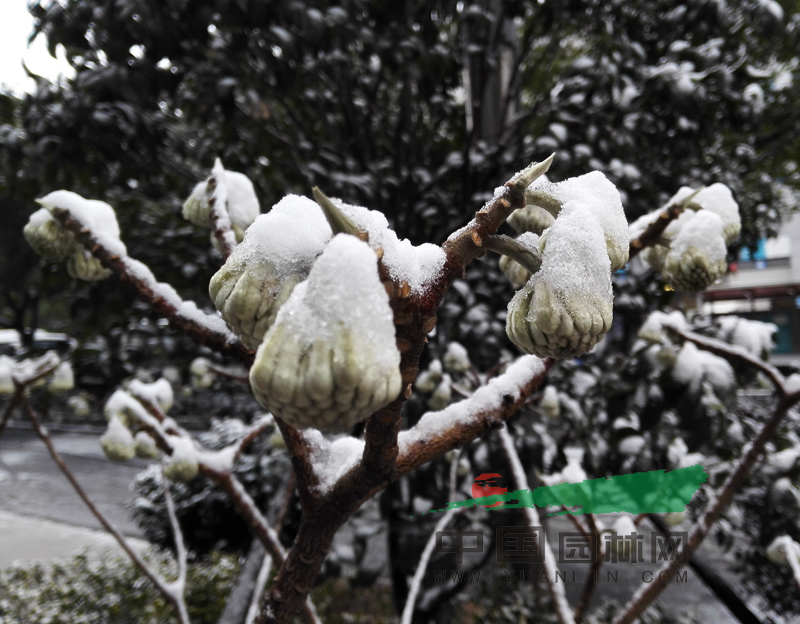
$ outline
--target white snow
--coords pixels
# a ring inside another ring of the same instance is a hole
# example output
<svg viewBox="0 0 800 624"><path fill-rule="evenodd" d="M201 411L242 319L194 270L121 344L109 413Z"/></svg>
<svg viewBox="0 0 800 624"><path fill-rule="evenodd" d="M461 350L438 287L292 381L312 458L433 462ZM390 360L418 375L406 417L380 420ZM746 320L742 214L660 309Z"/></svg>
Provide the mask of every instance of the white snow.
<svg viewBox="0 0 800 624"><path fill-rule="evenodd" d="M72 390L74 387L74 375L72 367L70 363L64 360L53 372L50 377L48 386L50 391L55 392L64 392Z"/></svg>
<svg viewBox="0 0 800 624"><path fill-rule="evenodd" d="M15 389L13 378L14 367L16 363L14 359L8 356L0 355L0 394L10 394L14 393Z"/></svg>
<svg viewBox="0 0 800 624"><path fill-rule="evenodd" d="M742 347L748 352L756 357L761 358L765 353L771 351L773 344L773 335L779 330L776 324L746 319L734 316L726 316L719 319L719 323L726 340L734 345Z"/></svg>
<svg viewBox="0 0 800 624"><path fill-rule="evenodd" d="M786 379L785 386L786 392L792 394L800 391L800 373L794 373Z"/></svg>
<svg viewBox="0 0 800 624"><path fill-rule="evenodd" d="M692 219L678 232L673 241L668 254L668 258L681 258L689 249L694 249L706 255L711 265L724 261L727 253L727 249L723 235L723 222L719 215L706 209L701 209L695 213Z"/></svg>
<svg viewBox="0 0 800 624"><path fill-rule="evenodd" d="M574 210L579 210L593 215L599 223L607 242L620 250L624 250L626 259L629 242L629 230L619 192L603 173L596 170L587 174L556 183L547 182L535 183L535 188L556 198L563 205L560 217Z"/></svg>
<svg viewBox="0 0 800 624"><path fill-rule="evenodd" d="M120 241L120 231L114 209L106 203L98 200L88 200L73 192L64 190L58 190L50 193L37 201L52 213L55 208L67 210L72 218L93 233L98 242L112 253L122 256L127 254L125 245Z"/></svg>
<svg viewBox="0 0 800 624"><path fill-rule="evenodd" d="M380 212L357 206L346 204L335 198L333 202L360 228L368 233L370 248L383 250L382 262L394 280L407 282L414 291L418 291L438 276L444 266L445 254L441 247L428 243L416 246L406 239L399 239L396 233L391 229L385 216Z"/></svg>
<svg viewBox="0 0 800 624"><path fill-rule="evenodd" d="M690 203L698 205L701 209L698 214L703 210L707 210L716 214L721 218L724 230L730 229L737 232L741 229L741 220L738 203L734 199L731 190L725 185L718 182L700 190L692 199ZM698 227L698 223L692 220L692 228Z"/></svg>
<svg viewBox="0 0 800 624"><path fill-rule="evenodd" d="M682 312L676 310L668 313L657 310L651 313L645 321L638 332L638 336L643 339L655 343L662 342L664 335L664 327L667 326L682 331L687 331L687 323L685 317Z"/></svg>
<svg viewBox="0 0 800 624"><path fill-rule="evenodd" d="M218 212L219 216L223 221L223 225L232 225L244 230L260 215L260 206L253 184L245 174L237 172L225 170L221 160L217 157L212 170L212 175L217 182L214 194L216 207L226 207ZM183 206L184 216L186 218L192 204L196 204L198 214L206 215L202 220L207 220L210 215L210 208L207 191L208 179L197 184ZM208 221L197 225L210 225Z"/></svg>
<svg viewBox="0 0 800 624"><path fill-rule="evenodd" d="M129 429L124 425L120 419L115 416L110 419L108 426L105 432L101 437L101 444L105 445L109 444L124 448L131 447L134 445L134 439Z"/></svg>
<svg viewBox="0 0 800 624"><path fill-rule="evenodd" d="M331 238L332 232L321 208L311 199L296 195L288 195L283 198L267 213L258 217L246 231L244 238L232 257L241 261L246 261L262 259L272 263L279 275L308 271L315 259L322 251L325 245Z"/></svg>
<svg viewBox="0 0 800 624"><path fill-rule="evenodd" d="M370 364L372 373L383 379L400 366L400 355L396 347L394 322L388 296L378 276L377 257L366 243L351 235L339 234L330 242L314 264L307 280L295 287L289 299L279 312L262 345L267 344L270 333L279 330L288 332L302 347L309 347L320 339L332 345L346 333L362 337L361 348L372 348L372 357L364 357Z"/></svg>
<svg viewBox="0 0 800 624"><path fill-rule="evenodd" d="M319 431L314 429L309 429L304 432L307 442L312 450L312 460L319 480L318 491L323 494L330 490L340 478L356 465L362 456L365 444L364 440L346 436L341 437L331 442L325 439Z"/></svg>
<svg viewBox="0 0 800 624"><path fill-rule="evenodd" d="M673 379L680 384L689 385L700 382L702 378L703 370L698 348L694 343L686 342L681 349L676 362L672 370Z"/></svg>
<svg viewBox="0 0 800 624"><path fill-rule="evenodd" d="M172 407L174 400L174 394L171 385L168 380L163 377L152 383L145 383L139 380L132 380L128 386L128 391L132 394L160 407L162 411L166 412Z"/></svg>
<svg viewBox="0 0 800 624"><path fill-rule="evenodd" d="M560 410L559 393L554 385L548 385L544 390L540 404L540 408L545 416L552 419L557 418L560 414Z"/></svg>
<svg viewBox="0 0 800 624"><path fill-rule="evenodd" d="M516 400L520 395L520 388L528 383L537 375L543 371L543 365L540 359L534 356L523 356L510 365L504 374L490 380L488 384L477 389L472 396L459 402L452 404L443 410L436 412L427 412L412 429L400 432L398 442L402 453L409 446L421 440L427 440L446 430L461 424L467 424L491 411L498 409L504 405L504 397L509 396Z"/></svg>
<svg viewBox="0 0 800 624"><path fill-rule="evenodd" d="M697 354L702 371L703 379L711 384L716 392L727 392L733 389L736 383L734 371L729 362L722 358L706 351L699 350Z"/></svg>

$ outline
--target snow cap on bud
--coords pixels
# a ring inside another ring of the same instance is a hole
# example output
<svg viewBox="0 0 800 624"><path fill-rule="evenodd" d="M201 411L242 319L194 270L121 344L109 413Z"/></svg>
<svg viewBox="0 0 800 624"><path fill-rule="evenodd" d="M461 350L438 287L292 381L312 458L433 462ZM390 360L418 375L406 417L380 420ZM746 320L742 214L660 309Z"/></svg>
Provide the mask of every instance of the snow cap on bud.
<svg viewBox="0 0 800 624"><path fill-rule="evenodd" d="M765 553L768 559L774 563L788 563L790 557L794 558L797 562L800 562L800 545L787 535L783 535L774 539L767 548ZM797 563L792 567L797 567Z"/></svg>
<svg viewBox="0 0 800 624"><path fill-rule="evenodd" d="M115 461L129 461L135 456L134 439L128 428L116 417L112 417L106 431L100 438L101 447L108 458Z"/></svg>
<svg viewBox="0 0 800 624"><path fill-rule="evenodd" d="M79 248L71 232L65 230L46 208L42 208L32 214L24 228L23 233L26 240L37 254L42 257L57 260L63 260L69 257Z"/></svg>
<svg viewBox="0 0 800 624"><path fill-rule="evenodd" d="M140 403L124 390L118 389L108 399L104 407L104 414L109 422L116 418L127 427L132 427L138 422L137 413L139 410L143 409Z"/></svg>
<svg viewBox="0 0 800 624"><path fill-rule="evenodd" d="M226 207L231 222L231 226L237 241L241 242L248 227L260 215L260 206L253 184L245 174L224 170L218 159L215 168L215 175L196 185L192 193L183 206L183 215L185 219L201 227L209 227L211 224L209 199L220 184L225 185L224 192L217 195L226 198ZM214 182L208 186L212 178Z"/></svg>
<svg viewBox="0 0 800 624"><path fill-rule="evenodd" d="M199 469L195 447L189 439L181 437L171 436L167 436L172 447L173 451L169 458L164 466L164 476L172 481L181 482L188 482L195 478L199 473Z"/></svg>
<svg viewBox="0 0 800 624"><path fill-rule="evenodd" d="M557 390L554 385L549 385L545 388L540 405L540 409L545 416L550 419L557 419L560 415L560 404Z"/></svg>
<svg viewBox="0 0 800 624"><path fill-rule="evenodd" d="M581 355L594 347L605 335L611 327L613 309L610 264L603 231L596 217L587 210L570 210L564 209L548 232L541 269L514 297L509 304L506 330L510 339L525 352L542 357L569 358Z"/></svg>
<svg viewBox="0 0 800 624"><path fill-rule="evenodd" d="M134 380L129 383L128 390L134 397L138 397L158 406L163 412L167 412L173 406L174 398L172 387L168 380L163 377L152 383L146 383L139 380Z"/></svg>
<svg viewBox="0 0 800 624"><path fill-rule="evenodd" d="M159 452L154 440L149 434L144 431L139 431L134 438L134 446L135 456L142 459L154 459L158 457Z"/></svg>
<svg viewBox="0 0 800 624"><path fill-rule="evenodd" d="M707 210L699 210L694 216L679 232L672 243L670 250L665 260L662 274L664 279L676 290L695 293L700 292L724 276L727 268L726 257L727 250L723 236L723 222L717 214Z"/></svg>
<svg viewBox="0 0 800 624"><path fill-rule="evenodd" d="M721 218L723 226L723 234L726 245L730 245L738 236L741 230L741 220L738 203L734 199L730 188L721 183L715 183L700 190L689 200L688 205L695 209L703 209L715 213ZM684 187L678 193L692 193L692 189Z"/></svg>
<svg viewBox="0 0 800 624"><path fill-rule="evenodd" d="M248 348L256 348L274 322L279 309L286 302L295 286L306 278L316 257L320 254L331 236L331 230L320 207L310 199L290 194L276 204L270 212L257 218L247 231L244 239L209 282L209 294L223 318Z"/></svg>
<svg viewBox="0 0 800 624"><path fill-rule="evenodd" d="M587 211L595 217L599 223L604 237L612 271L622 269L628 261L629 253L629 229L618 190L600 171L594 171L587 174L556 183L538 180L526 190L526 202L545 207L552 214L557 215L574 210Z"/></svg>
<svg viewBox="0 0 800 624"><path fill-rule="evenodd" d="M686 319L682 312L678 311L664 312L656 310L650 314L640 328L638 333L638 337L652 343L662 343L666 339L664 328L666 326L670 326L682 331L687 330L687 324Z"/></svg>
<svg viewBox="0 0 800 624"><path fill-rule="evenodd" d="M346 431L395 399L401 390L400 355L395 344L395 330L388 296L379 278L376 255L365 242L346 234L338 234L328 245L311 270L307 280L296 287L264 338L250 372L251 386L260 404L277 416L300 428L312 427L333 432Z"/></svg>
<svg viewBox="0 0 800 624"><path fill-rule="evenodd" d="M423 394L430 394L437 388L443 377L443 370L441 361L437 359L433 359L426 370L422 371L417 377L414 384L416 389Z"/></svg>
<svg viewBox="0 0 800 624"><path fill-rule="evenodd" d="M467 350L464 346L457 342L450 342L443 357L444 369L451 373L463 373L470 369L471 366Z"/></svg>

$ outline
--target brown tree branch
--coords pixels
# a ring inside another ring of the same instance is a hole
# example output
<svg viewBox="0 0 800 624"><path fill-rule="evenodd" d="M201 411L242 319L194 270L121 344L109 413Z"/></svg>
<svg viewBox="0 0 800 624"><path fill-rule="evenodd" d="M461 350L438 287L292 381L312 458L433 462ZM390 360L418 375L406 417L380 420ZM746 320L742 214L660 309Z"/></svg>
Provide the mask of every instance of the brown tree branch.
<svg viewBox="0 0 800 624"><path fill-rule="evenodd" d="M600 534L593 514L588 514L588 519L595 542L597 550L596 556L594 561L591 565L585 587L575 611L575 623L580 624L589 607L592 597L597 585L596 579L597 579L605 557L605 553L600 540Z"/></svg>
<svg viewBox="0 0 800 624"><path fill-rule="evenodd" d="M639 617L675 577L675 573L683 564L678 562L683 559L689 560L709 533L713 525L730 503L735 493L741 486L770 439L775 433L789 410L800 398L800 392L787 396L781 384L778 389L781 396L778 406L739 460L735 467L707 507L705 511L692 528L686 544L680 546L680 552L670 561L664 565L655 577L669 579L665 582L643 584L612 623L614 624L630 624ZM728 355L739 356L739 352L727 347ZM722 354L723 349L717 347L718 353ZM664 578L662 573L669 575Z"/></svg>
<svg viewBox="0 0 800 624"><path fill-rule="evenodd" d="M666 207L645 230L638 238L634 239L630 242L629 255L629 260L631 260L647 247L655 244L662 235L670 223L678 217L684 211L684 206L681 202Z"/></svg>
<svg viewBox="0 0 800 624"><path fill-rule="evenodd" d="M56 449L47 431L42 425L26 396L22 396L22 401L28 416L37 434L46 446L48 452L84 503L105 529L109 533L113 536L119 545L132 561L155 586L164 597L176 610L181 624L189 624L189 620L184 618L186 612L181 607L181 600L171 585L162 579L140 556L128 543L124 536L117 530L97 507L76 479Z"/></svg>
<svg viewBox="0 0 800 624"><path fill-rule="evenodd" d="M217 159L212 171L212 175L207 183L206 191L209 207L209 215L212 231L224 260L228 258L236 248L237 244L232 228L228 206L228 191L224 176L225 171L221 161Z"/></svg>
<svg viewBox="0 0 800 624"><path fill-rule="evenodd" d="M254 352L246 348L236 336L228 330L221 318L201 312L193 303L183 301L169 285L157 281L148 267L124 254L120 254L105 246L100 238L66 209L55 207L52 211L53 216L69 231L73 234L80 244L101 262L103 266L116 274L122 282L134 288L142 300L149 304L159 314L168 320L171 326L181 331L197 343L238 360L248 369L254 360Z"/></svg>

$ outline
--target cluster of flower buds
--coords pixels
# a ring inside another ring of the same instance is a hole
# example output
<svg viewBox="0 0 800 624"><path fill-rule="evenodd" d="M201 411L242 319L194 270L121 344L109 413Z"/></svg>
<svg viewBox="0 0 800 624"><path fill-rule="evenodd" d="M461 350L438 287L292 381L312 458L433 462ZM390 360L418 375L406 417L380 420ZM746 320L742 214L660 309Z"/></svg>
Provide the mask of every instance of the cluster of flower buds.
<svg viewBox="0 0 800 624"><path fill-rule="evenodd" d="M238 243L242 241L245 231L260 214L260 206L253 184L247 176L241 173L225 170L218 158L211 176L207 179L197 184L190 196L183 205L183 215L185 219L201 227L209 227L211 223L211 206L213 202L219 201L225 205L221 208L226 211L231 223L231 227Z"/></svg>
<svg viewBox="0 0 800 624"><path fill-rule="evenodd" d="M512 341L525 351L540 357L570 358L588 352L610 330L612 317L611 271L624 267L628 257L628 230L619 194L614 186L602 173L595 172L559 183L535 181L525 192L528 204L542 207L555 217L553 224L543 231L536 248L541 255L540 269L514 297L508 307L507 332Z"/></svg>
<svg viewBox="0 0 800 624"><path fill-rule="evenodd" d="M685 211L669 224L656 244L644 250L642 257L644 261L660 271L665 281L676 290L687 292L700 292L723 277L727 269L726 255L728 246L739 236L741 224L738 206L729 188L723 184L717 183L697 190L683 186L669 201L665 207L641 217L630 226L631 238L637 238L670 207L678 207Z"/></svg>
<svg viewBox="0 0 800 624"><path fill-rule="evenodd" d="M72 233L64 228L52 215L53 211L59 209L67 210L97 237L106 240L110 240L120 245L120 231L113 208L104 202L85 199L71 191L54 191L38 201L42 208L32 214L23 231L25 238L37 254L51 260L67 261L67 271L74 278L86 281L97 281L107 278L111 273L108 269L104 268L100 261L79 245Z"/></svg>
<svg viewBox="0 0 800 624"><path fill-rule="evenodd" d="M420 372L415 382L415 387L418 392L426 397L427 405L432 411L440 411L447 407L453 400L453 388L463 395L469 393L474 390L473 381L466 373L473 368L466 348L458 342L450 342L441 360L437 358L432 360L426 369Z"/></svg>
<svg viewBox="0 0 800 624"><path fill-rule="evenodd" d="M396 347L393 316L388 297L378 275L377 256L366 243L349 234L337 234L326 247L311 269L306 280L296 286L264 337L250 372L251 386L261 405L293 425L303 428L311 427L332 432L346 431L395 399L401 390L400 355Z"/></svg>
<svg viewBox="0 0 800 624"><path fill-rule="evenodd" d="M273 324L280 308L288 299L296 285L306 279L315 260L331 237L331 229L320 207L310 199L290 194L277 203L268 214L259 216L248 229L242 242L210 281L209 294L226 322L250 349L258 347L267 331Z"/></svg>

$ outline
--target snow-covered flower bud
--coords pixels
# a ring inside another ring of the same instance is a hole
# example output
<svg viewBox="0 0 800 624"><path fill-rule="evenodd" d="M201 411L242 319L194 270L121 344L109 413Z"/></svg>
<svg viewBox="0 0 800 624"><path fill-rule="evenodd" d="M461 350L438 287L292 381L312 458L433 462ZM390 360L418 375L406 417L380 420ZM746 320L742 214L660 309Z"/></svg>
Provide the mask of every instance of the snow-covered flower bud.
<svg viewBox="0 0 800 624"><path fill-rule="evenodd" d="M346 431L395 399L401 390L400 355L395 344L395 330L388 296L379 278L376 255L367 244L353 236L339 233L328 245L311 270L307 280L297 286L279 312L275 322L265 336L250 372L251 387L261 405L294 426L340 432Z"/></svg>
<svg viewBox="0 0 800 624"><path fill-rule="evenodd" d="M730 188L721 183L716 183L702 189L693 196L688 203L690 207L701 210L707 210L718 215L722 221L725 244L729 245L739 236L741 229L741 220L738 203L734 199Z"/></svg>
<svg viewBox="0 0 800 624"><path fill-rule="evenodd" d="M74 389L74 375L72 367L70 363L65 361L60 364L53 372L49 379L48 388L51 392L67 392Z"/></svg>
<svg viewBox="0 0 800 624"><path fill-rule="evenodd" d="M172 481L181 482L188 482L195 478L199 472L199 467L197 459L197 454L194 446L190 440L186 438L173 436L168 436L168 439L171 444L173 451L166 462L163 469L164 476Z"/></svg>
<svg viewBox="0 0 800 624"><path fill-rule="evenodd" d="M111 271L105 268L100 261L86 250L81 249L74 252L67 262L67 270L69 275L73 278L91 282L96 281L100 281L107 278L111 275Z"/></svg>
<svg viewBox="0 0 800 624"><path fill-rule="evenodd" d="M432 410L437 411L443 410L445 408L449 405L452 398L452 380L449 374L445 374L441 381L432 394L428 401L428 405Z"/></svg>
<svg viewBox="0 0 800 624"><path fill-rule="evenodd" d="M101 447L108 458L115 461L129 461L135 456L134 439L128 428L116 417L112 417L109 422L107 430L100 438Z"/></svg>
<svg viewBox="0 0 800 624"><path fill-rule="evenodd" d="M141 404L126 391L117 389L109 398L104 406L104 413L106 418L109 422L116 418L127 427L133 427L137 422L137 410L142 409Z"/></svg>
<svg viewBox="0 0 800 624"><path fill-rule="evenodd" d="M634 546L633 540L629 538L638 533L638 528L628 514L618 517L612 526L611 532L615 534L616 539L610 539L606 541L606 544L619 555L624 556L631 556L631 550Z"/></svg>
<svg viewBox="0 0 800 624"><path fill-rule="evenodd" d="M269 443L270 447L274 450L286 450L286 443L280 431L276 430L269 439Z"/></svg>
<svg viewBox="0 0 800 624"><path fill-rule="evenodd" d="M550 419L557 419L560 415L560 403L557 389L553 385L549 385L545 388L540 405L540 409L545 416Z"/></svg>
<svg viewBox="0 0 800 624"><path fill-rule="evenodd" d="M416 389L423 394L430 394L435 390L441 381L443 376L443 368L440 360L434 358L426 370L422 371L417 377L414 384Z"/></svg>
<svg viewBox="0 0 800 624"><path fill-rule="evenodd" d="M57 260L63 260L71 256L79 247L71 232L65 230L46 208L41 208L32 214L23 230L24 237L36 253L42 257Z"/></svg>
<svg viewBox="0 0 800 624"><path fill-rule="evenodd" d="M783 535L774 539L767 548L765 553L768 559L774 563L780 564L790 562L790 557L794 562L793 568L800 567L800 545L788 535Z"/></svg>
<svg viewBox="0 0 800 624"><path fill-rule="evenodd" d="M193 360L190 365L191 384L194 389L204 389L208 388L213 384L214 376L210 368L209 362L206 358L198 357Z"/></svg>
<svg viewBox="0 0 800 624"><path fill-rule="evenodd" d="M699 210L688 224L684 226L674 239L665 261L662 273L664 280L676 290L687 292L700 292L723 277L727 268L726 256L727 250L722 232L723 222L717 214L706 210Z"/></svg>
<svg viewBox="0 0 800 624"><path fill-rule="evenodd" d="M519 233L529 232L541 235L543 231L550 227L554 221L553 215L542 207L535 205L527 205L522 208L515 210L506 221Z"/></svg>
<svg viewBox="0 0 800 624"><path fill-rule="evenodd" d="M231 222L231 227L238 243L242 241L246 230L260 214L260 206L253 184L247 176L241 173L224 170L218 158L215 167L215 173L208 179L197 184L192 193L183 205L183 214L184 218L201 227L209 227L211 223L209 198L217 191L220 184L225 186L224 192L216 194L226 200L226 208Z"/></svg>
<svg viewBox="0 0 800 624"><path fill-rule="evenodd" d="M541 269L524 288L518 291L508 306L507 333L512 341L526 352L540 357L571 358L587 352L607 333L611 326L613 311L609 262L602 230L593 215L587 211L577 210L562 213L549 231Z"/></svg>
<svg viewBox="0 0 800 624"><path fill-rule="evenodd" d="M670 248L664 245L657 244L648 247L643 250L641 256L645 263L657 270L662 271Z"/></svg>
<svg viewBox="0 0 800 624"><path fill-rule="evenodd" d="M256 348L274 322L279 309L286 302L295 286L306 278L316 257L320 254L331 236L331 230L320 207L310 199L290 194L277 203L270 212L257 218L248 230L242 242L210 281L209 294L223 318L248 348Z"/></svg>
<svg viewBox="0 0 800 624"><path fill-rule="evenodd" d="M138 397L151 403L158 406L163 412L167 412L173 406L174 400L174 394L171 385L168 380L162 377L151 383L146 383L139 380L134 380L129 383L128 390L134 397Z"/></svg>
<svg viewBox="0 0 800 624"><path fill-rule="evenodd" d="M686 319L682 312L676 310L668 313L656 310L650 314L640 328L638 333L638 337L652 343L663 343L666 337L664 327L667 326L683 331L687 330L687 324Z"/></svg>
<svg viewBox="0 0 800 624"><path fill-rule="evenodd" d="M471 366L467 350L464 346L457 342L450 342L442 360L444 369L451 373L463 373L469 370Z"/></svg>
<svg viewBox="0 0 800 624"><path fill-rule="evenodd" d="M552 214L561 216L561 212L575 209L579 206L595 216L601 226L612 271L622 269L628 261L629 253L629 230L618 190L600 171L594 171L587 174L556 183L540 180L534 182L526 191L526 203L543 207Z"/></svg>
<svg viewBox="0 0 800 624"><path fill-rule="evenodd" d="M662 366L667 369L672 368L676 363L678 359L678 353L672 344L665 344L660 348L659 348L656 354L656 361Z"/></svg>
<svg viewBox="0 0 800 624"><path fill-rule="evenodd" d="M159 452L154 440L149 434L144 431L138 431L134 438L134 446L135 456L142 459L155 459L159 456Z"/></svg>

